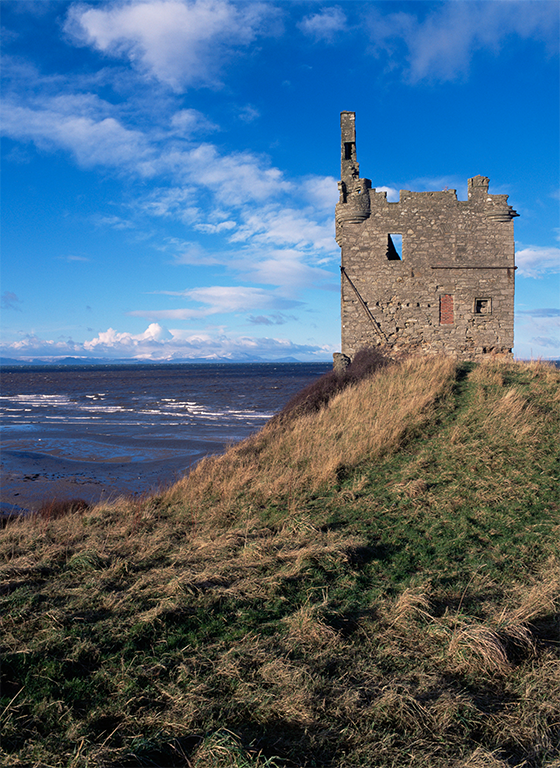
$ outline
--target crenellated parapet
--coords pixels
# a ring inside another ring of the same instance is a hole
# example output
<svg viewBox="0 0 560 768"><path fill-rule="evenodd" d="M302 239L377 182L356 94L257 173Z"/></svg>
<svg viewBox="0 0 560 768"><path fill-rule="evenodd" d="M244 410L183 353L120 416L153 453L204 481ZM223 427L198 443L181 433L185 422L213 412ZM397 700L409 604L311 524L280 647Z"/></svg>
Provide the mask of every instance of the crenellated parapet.
<svg viewBox="0 0 560 768"><path fill-rule="evenodd" d="M489 178L478 175L468 180L468 200L458 200L455 189L415 192L401 189L398 202L388 202L386 192L372 188L371 181L361 177L356 150L355 112L342 112L341 117L341 177L335 215L337 241L341 248L342 301L342 353L351 358L362 346L384 344L397 349L414 349L428 354L445 353L471 360L488 353L510 354L513 346L514 251L513 218L518 215L508 203L508 196L489 194Z"/></svg>
<svg viewBox="0 0 560 768"><path fill-rule="evenodd" d="M520 215L507 203L508 195L493 195L489 194L489 178L479 175L468 180L468 199L473 205L478 203L483 214L488 220L496 222L507 222Z"/></svg>

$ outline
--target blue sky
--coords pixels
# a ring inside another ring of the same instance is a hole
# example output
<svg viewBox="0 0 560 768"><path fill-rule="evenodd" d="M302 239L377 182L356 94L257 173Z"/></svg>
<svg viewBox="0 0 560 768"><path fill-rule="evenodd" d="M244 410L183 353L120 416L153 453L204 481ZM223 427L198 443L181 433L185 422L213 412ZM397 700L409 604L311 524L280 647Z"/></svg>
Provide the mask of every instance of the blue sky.
<svg viewBox="0 0 560 768"><path fill-rule="evenodd" d="M8 0L3 2L2 281L2 355L17 358L87 357L173 359L204 356L327 359L340 348L339 251L333 236L340 152L339 111L357 112L357 149L362 174L396 201L400 189L422 190L455 188L465 200L467 177L490 176L490 193L506 195L521 217L514 220L517 260L515 354L519 357L560 358L559 143L559 5L556 0L415 2L230 2L226 0L143 0L80 2L61 0Z"/></svg>

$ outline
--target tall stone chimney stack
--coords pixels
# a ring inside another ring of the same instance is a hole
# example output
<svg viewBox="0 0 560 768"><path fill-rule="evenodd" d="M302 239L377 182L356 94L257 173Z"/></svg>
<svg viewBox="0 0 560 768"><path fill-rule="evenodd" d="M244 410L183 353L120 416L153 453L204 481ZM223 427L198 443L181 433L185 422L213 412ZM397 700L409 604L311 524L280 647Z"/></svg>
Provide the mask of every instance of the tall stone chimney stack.
<svg viewBox="0 0 560 768"><path fill-rule="evenodd" d="M359 178L359 165L357 161L356 146L355 112L347 112L341 112L340 118L341 122L341 179L348 189L350 189L354 180Z"/></svg>

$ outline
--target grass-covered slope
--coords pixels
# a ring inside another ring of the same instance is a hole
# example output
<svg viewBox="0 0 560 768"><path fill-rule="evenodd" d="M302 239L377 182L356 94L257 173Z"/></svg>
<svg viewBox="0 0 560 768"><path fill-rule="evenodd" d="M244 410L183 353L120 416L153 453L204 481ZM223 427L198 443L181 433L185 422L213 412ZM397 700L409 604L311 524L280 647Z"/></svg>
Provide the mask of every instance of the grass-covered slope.
<svg viewBox="0 0 560 768"><path fill-rule="evenodd" d="M265 766L530 768L560 766L560 697L558 600L560 591L559 372L548 365L493 362L458 366L446 359L413 359L386 367L340 393L318 412L276 418L258 434L219 457L205 460L186 478L158 497L56 516L11 521L1 534L2 617L3 621L2 760L7 765L90 766Z"/></svg>

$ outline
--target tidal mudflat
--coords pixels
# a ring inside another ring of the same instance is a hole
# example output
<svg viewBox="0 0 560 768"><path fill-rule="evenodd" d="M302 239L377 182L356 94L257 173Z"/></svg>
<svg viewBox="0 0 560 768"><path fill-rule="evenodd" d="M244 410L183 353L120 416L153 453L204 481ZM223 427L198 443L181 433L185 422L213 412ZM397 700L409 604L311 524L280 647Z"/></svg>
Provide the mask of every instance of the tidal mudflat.
<svg viewBox="0 0 560 768"><path fill-rule="evenodd" d="M247 364L55 366L14 367L2 369L2 395L0 399L0 422L3 434L0 475L2 488L0 502L3 514L35 509L54 498L80 498L90 503L126 495L142 495L172 483L204 456L218 453L257 430L299 390L331 367L329 363Z"/></svg>

